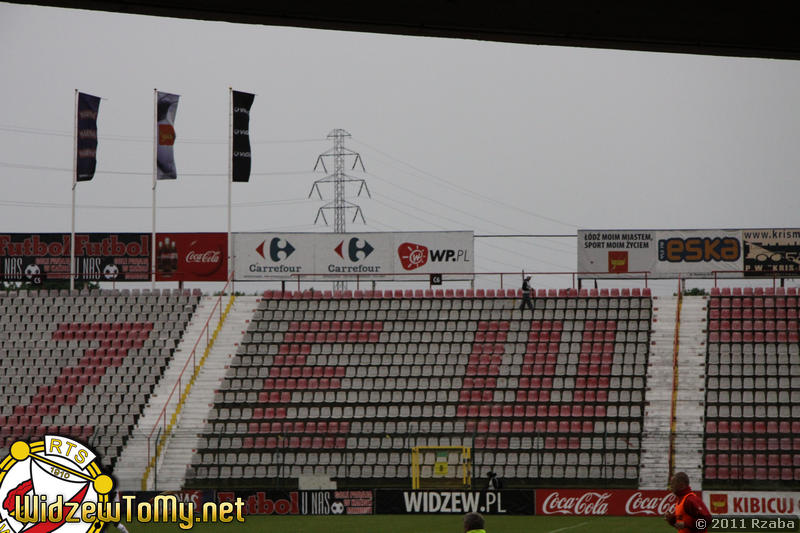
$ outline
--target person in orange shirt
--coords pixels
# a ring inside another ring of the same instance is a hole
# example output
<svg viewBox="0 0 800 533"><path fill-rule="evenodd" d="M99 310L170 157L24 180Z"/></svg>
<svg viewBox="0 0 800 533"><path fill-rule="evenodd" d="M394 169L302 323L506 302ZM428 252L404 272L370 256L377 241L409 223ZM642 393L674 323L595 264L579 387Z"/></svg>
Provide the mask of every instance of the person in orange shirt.
<svg viewBox="0 0 800 533"><path fill-rule="evenodd" d="M687 473L679 472L674 474L670 482L670 488L677 498L675 512L666 514L665 518L669 524L677 529L681 533L707 533L707 529L711 523L711 514L701 498L692 491Z"/></svg>

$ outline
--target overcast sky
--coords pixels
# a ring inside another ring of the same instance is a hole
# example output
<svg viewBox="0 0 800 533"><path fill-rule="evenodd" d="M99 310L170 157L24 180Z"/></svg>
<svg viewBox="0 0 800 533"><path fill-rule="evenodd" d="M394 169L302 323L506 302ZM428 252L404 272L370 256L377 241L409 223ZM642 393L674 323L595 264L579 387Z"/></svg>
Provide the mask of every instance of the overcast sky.
<svg viewBox="0 0 800 533"><path fill-rule="evenodd" d="M249 184L234 184L233 231L331 231L312 223L323 201L306 198L314 180L325 175L311 172L318 154L332 147L326 135L336 127L353 135L346 146L361 153L367 172L351 172L366 179L373 197L358 199L368 224L347 222L352 231L468 229L478 234L519 233L574 234L578 228L722 228L799 226L800 110L800 62L586 49L328 31L158 18L0 3L0 231L69 231L75 89L100 96L98 168L94 181L77 186L77 231L151 231L153 88L181 95L176 121L178 181L158 183L158 231L226 231L228 87L257 94L252 110L253 175ZM575 239L479 239L476 243L476 271L571 271L576 269ZM564 286L541 279L541 286Z"/></svg>

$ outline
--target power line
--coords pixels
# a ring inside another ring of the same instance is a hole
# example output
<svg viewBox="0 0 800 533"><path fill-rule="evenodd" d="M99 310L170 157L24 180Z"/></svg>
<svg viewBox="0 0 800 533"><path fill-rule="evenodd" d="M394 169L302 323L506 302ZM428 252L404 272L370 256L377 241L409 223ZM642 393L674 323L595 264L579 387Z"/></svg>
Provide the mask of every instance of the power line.
<svg viewBox="0 0 800 533"><path fill-rule="evenodd" d="M0 205L8 207L54 208L71 208L71 204L48 202L44 202L0 200ZM246 208L270 206L302 204L308 201L304 198L293 199L259 202L247 202L232 204L236 207ZM153 205L113 205L91 204L79 204L75 206L82 209L151 209ZM165 205L160 207L166 209L192 209L227 208L227 204L208 204L202 205L198 204L196 205Z"/></svg>
<svg viewBox="0 0 800 533"><path fill-rule="evenodd" d="M459 192L469 195L482 201L487 201L545 220L563 225L577 228L577 225L549 217L500 201L458 185L415 166L407 162L393 156L371 145L357 139L353 139L354 142L361 144L377 152L387 158L407 166L417 172L434 179Z"/></svg>
<svg viewBox="0 0 800 533"><path fill-rule="evenodd" d="M4 131L12 133L64 137L73 137L73 132L61 130L50 130L18 126L14 125L0 125L0 131ZM136 136L130 136L114 134L99 135L99 141L117 141L128 142L153 143L152 137ZM302 143L321 142L327 140L323 138L309 138L305 139L279 139L256 141L251 141L251 144L283 144ZM176 138L176 144L214 144L223 145L229 141L222 139L206 139Z"/></svg>
<svg viewBox="0 0 800 533"><path fill-rule="evenodd" d="M504 228L514 230L515 228L478 216L471 212L465 211L453 206L428 197L427 200L440 205L444 207L463 214L469 217L489 223ZM412 190L397 184L389 180L382 178L371 173L368 173L369 176L384 182L390 185L419 197L418 191ZM536 243L525 243L532 246L549 250L560 253L567 253L571 254L575 251L555 248L550 246Z"/></svg>
<svg viewBox="0 0 800 533"><path fill-rule="evenodd" d="M5 162L0 161L0 167L13 168L27 170L35 170L65 172L72 172L73 168L25 164ZM109 170L99 169L96 174L125 175L152 176L152 170L144 171L135 171ZM314 171L300 170L295 171L254 172L250 173L255 176L275 176L312 174ZM179 176L206 177L227 177L227 170L220 172L180 172Z"/></svg>

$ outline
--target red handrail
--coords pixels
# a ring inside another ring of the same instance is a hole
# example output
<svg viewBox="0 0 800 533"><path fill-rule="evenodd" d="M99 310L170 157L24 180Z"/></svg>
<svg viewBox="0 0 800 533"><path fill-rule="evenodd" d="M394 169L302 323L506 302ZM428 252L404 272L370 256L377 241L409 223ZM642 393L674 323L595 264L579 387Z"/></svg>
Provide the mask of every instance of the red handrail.
<svg viewBox="0 0 800 533"><path fill-rule="evenodd" d="M194 346L181 371L175 384L166 400L163 408L147 437L147 464L149 465L151 460L150 451L151 438L162 422L163 424L163 434L166 435L166 411L176 390L181 389L183 377L190 361L193 363L193 371L196 367L196 352L204 331L207 344L209 339L209 325L218 306L220 319L222 316L222 298L225 294L228 287L231 283L233 277L230 277L223 288L202 329Z"/></svg>
<svg viewBox="0 0 800 533"><path fill-rule="evenodd" d="M717 287L717 283L719 279L723 279L743 281L752 281L757 280L772 279L773 288L775 288L777 279L789 278L793 278L797 277L796 273L790 272L755 272L751 270L712 270L712 272L714 283L714 287ZM721 276L721 274L742 274L742 276Z"/></svg>

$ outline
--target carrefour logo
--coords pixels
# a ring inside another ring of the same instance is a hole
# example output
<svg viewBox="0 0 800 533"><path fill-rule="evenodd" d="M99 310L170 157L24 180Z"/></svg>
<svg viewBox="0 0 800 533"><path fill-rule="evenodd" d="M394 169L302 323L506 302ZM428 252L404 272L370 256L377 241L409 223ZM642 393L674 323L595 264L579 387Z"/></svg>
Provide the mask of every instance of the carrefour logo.
<svg viewBox="0 0 800 533"><path fill-rule="evenodd" d="M374 250L374 248L370 243L363 239L363 245L359 242L361 239L354 237L348 240L347 256L351 262L356 262L362 259L366 259ZM345 259L343 248L345 241L341 241L333 250L342 258Z"/></svg>
<svg viewBox="0 0 800 533"><path fill-rule="evenodd" d="M269 258L274 262L278 262L286 259L296 250L289 241L283 241L286 243L281 246L281 239L277 237L272 239L271 239L268 250ZM264 252L264 247L267 241L263 241L256 249L256 251L261 257L266 259Z"/></svg>

